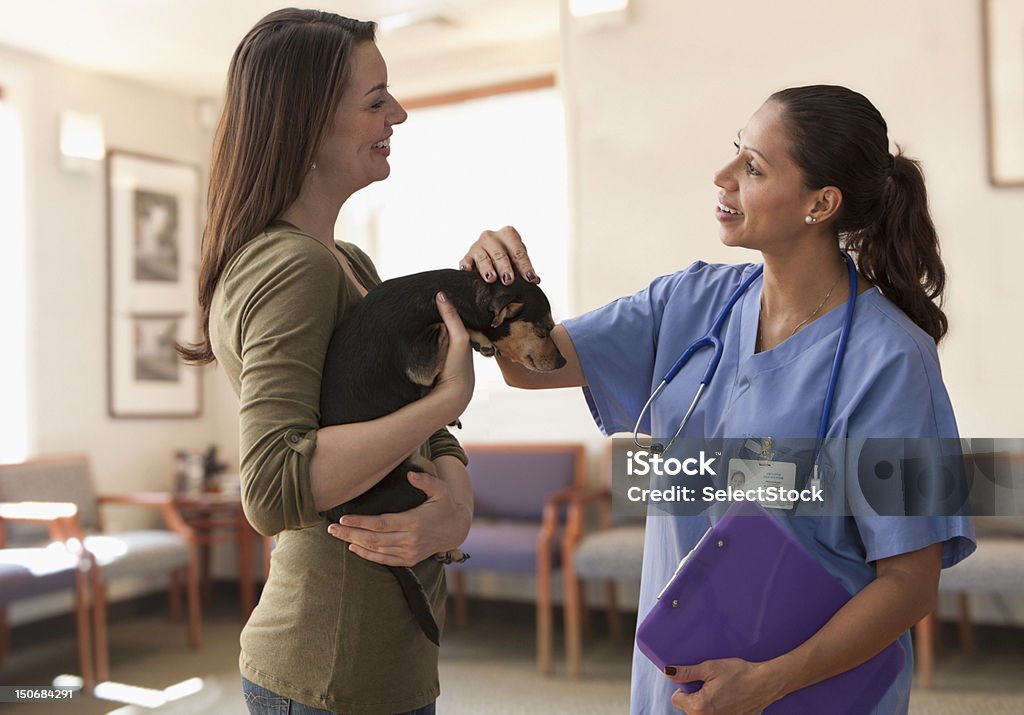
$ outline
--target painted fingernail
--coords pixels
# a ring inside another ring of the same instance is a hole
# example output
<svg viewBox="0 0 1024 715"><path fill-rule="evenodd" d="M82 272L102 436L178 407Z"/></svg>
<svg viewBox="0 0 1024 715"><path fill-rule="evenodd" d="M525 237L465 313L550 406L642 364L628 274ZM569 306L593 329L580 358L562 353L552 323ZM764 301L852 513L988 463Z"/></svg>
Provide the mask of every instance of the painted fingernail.
<svg viewBox="0 0 1024 715"><path fill-rule="evenodd" d="M527 280L532 281L536 280L536 278L537 278L535 274L532 270L528 270L530 271L527 271L526 276Z"/></svg>
<svg viewBox="0 0 1024 715"><path fill-rule="evenodd" d="M672 666L665 666L664 671L666 675L676 675L677 671L676 667Z"/></svg>
<svg viewBox="0 0 1024 715"><path fill-rule="evenodd" d="M503 283L508 284L512 282L513 280L513 276L509 273L505 272L502 277Z"/></svg>
<svg viewBox="0 0 1024 715"><path fill-rule="evenodd" d="M439 292L436 297L438 303L443 303L447 302L447 298L443 292Z"/></svg>
<svg viewBox="0 0 1024 715"><path fill-rule="evenodd" d="M489 281L494 280L495 276L494 272L492 271L488 271L485 275L485 280Z"/></svg>

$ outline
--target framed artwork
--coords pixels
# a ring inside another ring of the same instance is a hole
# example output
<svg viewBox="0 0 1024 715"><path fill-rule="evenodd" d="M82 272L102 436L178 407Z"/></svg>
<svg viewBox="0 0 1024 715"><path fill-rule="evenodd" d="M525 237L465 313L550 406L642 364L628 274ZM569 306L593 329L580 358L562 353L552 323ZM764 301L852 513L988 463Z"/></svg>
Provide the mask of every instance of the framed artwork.
<svg viewBox="0 0 1024 715"><path fill-rule="evenodd" d="M108 410L112 417L195 417L201 412L199 371L180 362L175 351L175 342L194 342L198 337L196 292L199 244L197 208L198 204L198 171L194 166L111 149L107 156L109 278L108 283Z"/></svg>
<svg viewBox="0 0 1024 715"><path fill-rule="evenodd" d="M992 184L998 186L1024 186L1024 3L1019 0L982 0L984 71L985 72L989 176Z"/></svg>

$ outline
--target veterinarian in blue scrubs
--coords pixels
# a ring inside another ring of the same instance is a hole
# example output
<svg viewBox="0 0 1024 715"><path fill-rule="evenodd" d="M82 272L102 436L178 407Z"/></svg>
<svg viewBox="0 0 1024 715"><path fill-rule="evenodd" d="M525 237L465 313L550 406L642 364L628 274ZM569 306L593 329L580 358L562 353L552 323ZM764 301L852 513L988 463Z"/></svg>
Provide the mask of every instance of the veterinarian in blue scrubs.
<svg viewBox="0 0 1024 715"><path fill-rule="evenodd" d="M816 436L851 285L839 242L856 256L859 287L851 331L828 425L823 490L838 495L857 472L857 455L842 438L956 438L956 423L940 372L935 343L946 333L946 319L933 300L941 296L944 277L919 166L905 156L889 154L886 123L866 98L842 87L817 86L784 90L770 97L739 134L735 156L715 175L721 241L762 251L765 271L739 299L722 328L723 356L714 378L701 397L681 436L743 438L770 445L777 459L786 460L787 442L805 445ZM909 628L935 607L939 571L967 557L974 548L970 522L963 517L828 516L824 506L801 502L782 514L795 535L848 590L858 594L802 647L758 665L735 659L680 665L670 679L634 650L631 703L633 714L703 713L755 714L788 693L858 665L898 638L908 655L903 671L874 711L880 715L907 713L913 665ZM562 324L553 335L570 365L546 376L531 376L506 364L501 365L508 384L530 388L581 386L598 427L605 433L632 432L645 402L680 354L705 332L724 304L756 266L697 264L654 280L647 289ZM711 510L700 516L648 517L638 618L643 619L682 558L711 525ZM674 435L707 366L710 349L689 362L655 402L640 431L665 439ZM493 274L535 272L514 229L483 233L460 265ZM705 681L696 694L676 693L677 682Z"/></svg>

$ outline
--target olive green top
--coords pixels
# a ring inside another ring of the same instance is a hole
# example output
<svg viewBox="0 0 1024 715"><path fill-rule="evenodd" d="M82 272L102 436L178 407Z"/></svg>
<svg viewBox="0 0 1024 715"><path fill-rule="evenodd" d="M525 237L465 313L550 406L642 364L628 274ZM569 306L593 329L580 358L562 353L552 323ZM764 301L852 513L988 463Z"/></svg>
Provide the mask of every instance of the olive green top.
<svg viewBox="0 0 1024 715"><path fill-rule="evenodd" d="M241 636L240 670L246 678L265 688L309 706L345 713L392 715L420 708L438 698L437 650L417 625L390 570L348 552L347 544L329 535L313 503L308 464L316 445L322 367L332 332L361 298L358 291L325 244L287 224L277 222L242 247L225 268L214 295L210 313L210 341L240 400L240 453L243 507L248 520L261 534L277 536L268 582ZM443 566L431 557L413 567L432 602L433 612L443 627L445 588ZM361 283L369 289L381 282L369 258L353 244L337 242ZM449 431L440 429L420 451L430 459L452 454L465 462L465 454Z"/></svg>

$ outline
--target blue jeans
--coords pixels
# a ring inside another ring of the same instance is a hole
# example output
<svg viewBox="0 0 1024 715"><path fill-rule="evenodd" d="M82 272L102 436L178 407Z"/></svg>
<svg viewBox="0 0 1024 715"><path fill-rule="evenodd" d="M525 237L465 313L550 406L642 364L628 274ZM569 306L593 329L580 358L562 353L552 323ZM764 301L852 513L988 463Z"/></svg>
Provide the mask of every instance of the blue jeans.
<svg viewBox="0 0 1024 715"><path fill-rule="evenodd" d="M302 704L284 697L255 684L242 677L242 689L246 705L251 715L335 715L330 711L316 708ZM395 715L435 715L435 702L410 712Z"/></svg>

